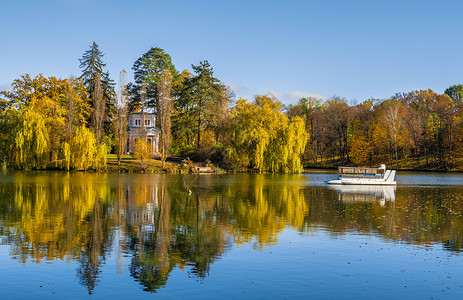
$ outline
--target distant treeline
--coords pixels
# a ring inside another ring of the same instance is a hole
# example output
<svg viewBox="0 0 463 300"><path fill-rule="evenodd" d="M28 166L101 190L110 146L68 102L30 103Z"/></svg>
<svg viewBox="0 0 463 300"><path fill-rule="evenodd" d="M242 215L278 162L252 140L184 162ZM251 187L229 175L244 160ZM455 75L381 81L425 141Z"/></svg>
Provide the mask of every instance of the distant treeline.
<svg viewBox="0 0 463 300"><path fill-rule="evenodd" d="M463 86L451 86L442 96L430 90L398 94L386 100L370 99L356 106L349 106L345 99L335 97L325 101L314 98L301 98L297 104L286 107L274 98L266 95L256 95L252 101L236 99L232 90L213 75L213 69L208 61L201 61L190 70L177 71L169 54L159 48L152 48L134 62L134 81L127 83L126 72L121 70L118 87L105 69L104 55L94 42L79 60L82 73L80 77L63 79L51 77L23 75L12 83L12 90L0 92L0 159L18 169L45 169L50 168L79 170L104 169L106 162L106 153L116 153L120 162L127 140L128 113L133 112L153 112L157 114L156 125L160 132L159 158L164 162L169 155L179 155L201 161L210 160L226 168L241 171L270 172L301 172L302 165L323 167L337 164L368 165L392 161L401 167L416 166L433 166L444 169L461 167L463 137L461 115ZM146 152L147 147L138 140L136 152ZM136 153L136 157L144 157L143 153Z"/></svg>
<svg viewBox="0 0 463 300"><path fill-rule="evenodd" d="M462 118L463 106L463 85L454 85L445 90L444 94L439 94L431 90L420 90L396 94L387 100L369 99L355 106L348 105L346 100L335 97L325 101L313 98L302 98L298 103L287 108L287 115L292 116L300 116L304 118L307 130L310 137L304 155L304 160L307 165L314 166L324 166L338 164L348 164L362 166L375 165L379 163L387 163L399 168L427 168L447 170L452 169L461 169L463 165L463 122Z"/></svg>

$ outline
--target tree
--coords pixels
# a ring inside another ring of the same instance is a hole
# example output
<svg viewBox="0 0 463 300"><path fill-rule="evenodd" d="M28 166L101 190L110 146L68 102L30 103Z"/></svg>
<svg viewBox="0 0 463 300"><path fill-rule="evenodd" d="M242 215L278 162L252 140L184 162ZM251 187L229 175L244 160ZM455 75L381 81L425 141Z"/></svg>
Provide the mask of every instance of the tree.
<svg viewBox="0 0 463 300"><path fill-rule="evenodd" d="M219 145L224 144L229 136L227 135L230 124L229 106L234 100L236 96L229 86L221 83L221 89L222 89L215 113L210 126L215 133L215 140Z"/></svg>
<svg viewBox="0 0 463 300"><path fill-rule="evenodd" d="M401 103L395 100L391 100L389 103L385 102L384 103L386 106L383 112L383 117L386 122L387 126L387 130L389 131L390 136L392 136L394 145L394 150L396 165L397 168L399 168L398 158L397 145L397 139L398 131L401 125L401 120L399 114Z"/></svg>
<svg viewBox="0 0 463 300"><path fill-rule="evenodd" d="M164 52L164 50L156 47L151 49L136 60L132 68L134 72L135 83L131 84L128 86L131 96L130 106L129 107L130 111L136 111L140 105L140 95L139 91L144 83L146 84L147 94L147 106L156 111L159 109L158 104L158 87L160 83L161 77L164 71L168 70L174 78L177 77L177 71L171 60L170 55Z"/></svg>
<svg viewBox="0 0 463 300"><path fill-rule="evenodd" d="M435 122L436 129L435 134L435 147L437 154L439 163L441 168L448 169L448 162L447 155L448 153L452 154L452 161L454 164L456 154L454 150L456 147L456 143L454 134L459 113L458 102L445 94L438 96L435 104L433 108L433 118Z"/></svg>
<svg viewBox="0 0 463 300"><path fill-rule="evenodd" d="M169 153L169 148L171 144L171 118L173 106L172 104L171 89L172 77L171 73L167 70L165 70L161 77L160 83L158 87L159 107L159 111L158 118L160 119L161 141L161 153L162 167L165 167L165 161Z"/></svg>
<svg viewBox="0 0 463 300"><path fill-rule="evenodd" d="M368 165L372 166L372 162L374 151L373 137L375 121L374 103L378 100L373 99L369 99L352 108L352 112L350 124L350 134L349 153L352 160L356 165Z"/></svg>
<svg viewBox="0 0 463 300"><path fill-rule="evenodd" d="M106 145L102 143L98 145L93 132L84 126L77 128L70 142L68 147L65 143L65 148L69 147L69 151L70 157L65 157L69 162L70 169L78 170L101 169L106 163Z"/></svg>
<svg viewBox="0 0 463 300"><path fill-rule="evenodd" d="M49 151L50 143L50 137L49 128L46 126L45 121L41 114L34 110L29 108L18 113L17 120L16 132L14 132L14 141L11 149L13 153L12 157L15 167L19 169L44 169L50 161Z"/></svg>
<svg viewBox="0 0 463 300"><path fill-rule="evenodd" d="M440 95L430 89L426 90L418 90L396 95L392 98L400 101L410 107L417 121L418 137L420 142L418 146L420 150L424 152L426 164L428 166L435 153L435 142L434 140L437 136L436 120L433 111Z"/></svg>
<svg viewBox="0 0 463 300"><path fill-rule="evenodd" d="M152 151L151 147L148 143L143 140L139 139L136 139L135 144L135 150L133 155L135 159L139 160L141 166L144 171L146 171L148 165L148 161L151 157L152 155Z"/></svg>
<svg viewBox="0 0 463 300"><path fill-rule="evenodd" d="M103 94L103 90L101 84L101 82L98 77L95 82L95 85L93 97L93 104L94 108L93 110L91 122L91 126L93 129L95 134L96 140L98 144L102 142L102 140L104 133L103 124L105 117L105 100Z"/></svg>
<svg viewBox="0 0 463 300"><path fill-rule="evenodd" d="M194 147L192 146L195 135L195 131L194 120L191 116L190 110L185 103L180 102L180 96L185 89L187 83L194 75L187 70L183 70L179 76L173 80L172 86L174 102L173 103L174 107L172 117L172 131L173 139L172 148L178 153L189 155Z"/></svg>
<svg viewBox="0 0 463 300"><path fill-rule="evenodd" d="M325 139L325 145L331 149L331 154L335 154L336 150L341 163L344 164L346 156L349 163L350 159L348 152L349 147L348 146L349 139L348 138L348 126L351 110L345 99L337 97L333 97L327 101L323 108L323 122L325 129L323 138Z"/></svg>
<svg viewBox="0 0 463 300"><path fill-rule="evenodd" d="M94 110L90 118L91 121L94 117L94 113L99 113L100 108L96 110L97 105L105 104L104 109L106 116L104 117L105 127L105 131L109 133L109 121L112 117L114 109L114 104L116 96L114 87L115 87L114 81L110 78L109 73L104 71L103 69L106 65L102 60L104 55L95 42L92 45L83 55L79 60L82 73L79 78L83 81L84 86L88 93L91 100L91 106ZM103 101L99 103L99 99L100 96ZM97 88L102 90L96 90Z"/></svg>
<svg viewBox="0 0 463 300"><path fill-rule="evenodd" d="M115 141L115 150L118 160L118 164L120 164L122 155L124 153L127 141L128 133L127 134L128 118L128 94L127 89L126 78L127 72L124 70L120 72L119 91L116 104L116 112L115 117L113 121L113 126Z"/></svg>
<svg viewBox="0 0 463 300"><path fill-rule="evenodd" d="M445 90L444 94L448 95L451 98L458 103L460 103L460 105L463 101L463 85L459 84L460 85L455 85L451 86Z"/></svg>
<svg viewBox="0 0 463 300"><path fill-rule="evenodd" d="M196 75L190 78L187 78L182 89L179 94L178 105L178 109L184 112L185 119L181 121L192 126L194 124L196 135L196 146L199 151L201 144L201 135L204 126L209 127L216 118L216 113L223 102L222 97L224 91L224 87L217 78L213 77L213 70L208 61L202 61L198 66L192 65L192 67Z"/></svg>
<svg viewBox="0 0 463 300"><path fill-rule="evenodd" d="M319 113L321 106L322 100L314 97L309 97L307 98L301 98L296 105L289 105L287 109L287 113L290 118L298 116L302 117L305 121L305 127L308 133L309 137L310 148L306 149L309 159L312 159L314 164L318 164L318 151L319 137L317 129L318 124L317 123L317 110Z"/></svg>
<svg viewBox="0 0 463 300"><path fill-rule="evenodd" d="M0 93L2 97L9 103L7 111L0 114L2 127L0 129L2 156L10 161L17 169L43 169L48 167L69 169L74 168L72 156L79 156L75 148L71 147L80 133L78 128L85 127L86 121L90 108L87 102L86 92L80 82L74 79L58 79L54 77L47 78L42 75L32 78L28 75L23 75L20 79L14 80L12 91ZM80 169L101 168L105 163L105 156L101 154L100 148L91 147L86 143L86 152L90 151L92 156L91 163L83 164Z"/></svg>
<svg viewBox="0 0 463 300"><path fill-rule="evenodd" d="M73 133L75 128L85 124L88 117L89 117L91 108L87 100L87 94L83 86L81 81L71 77L68 81L69 83L66 93L66 98L64 107L67 112L65 118L66 116L66 140L70 139Z"/></svg>
<svg viewBox="0 0 463 300"><path fill-rule="evenodd" d="M283 105L274 98L263 95L257 95L253 103L249 103L246 99L239 99L232 112L232 129L231 138L228 148L228 158L233 166L243 169L251 168L259 172L268 171L274 173L278 172L285 173L289 172L294 173L300 172L302 168L301 161L301 155L304 151L307 140L303 118L296 116L291 121L280 111Z"/></svg>

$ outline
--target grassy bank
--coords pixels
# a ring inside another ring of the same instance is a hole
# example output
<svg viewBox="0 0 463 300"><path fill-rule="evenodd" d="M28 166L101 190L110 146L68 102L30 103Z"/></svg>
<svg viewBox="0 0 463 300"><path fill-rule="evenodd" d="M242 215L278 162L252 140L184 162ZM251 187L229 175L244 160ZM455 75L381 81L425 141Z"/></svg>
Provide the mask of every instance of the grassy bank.
<svg viewBox="0 0 463 300"><path fill-rule="evenodd" d="M108 154L107 157L107 162L106 171L109 172L132 173L188 173L189 169L188 167L183 167L179 164L168 162L165 163L164 169L160 160L153 159L149 159L144 162L144 167L140 160L135 159L129 155L124 155L122 156L120 164L118 164L117 156L114 154Z"/></svg>
<svg viewBox="0 0 463 300"><path fill-rule="evenodd" d="M161 160L155 159L150 159L146 161L145 169L142 167L142 163L138 160L129 155L122 156L121 163L118 164L116 155L110 153L107 157L107 166L105 171L117 173L188 173L190 169L188 166L182 166L181 162L171 162L167 161L163 169ZM415 160L400 160L398 169L395 162L388 162L384 160L388 169L393 169L401 171L450 172L463 172L463 168L458 168L450 166L444 167L435 162L427 162L423 159ZM316 165L308 163L304 163L304 169L316 170L337 169L338 166L374 167L378 167L380 163L379 162L366 165L356 165L352 163L343 163L339 160L334 159L332 160L324 161ZM222 173L223 169L218 172Z"/></svg>

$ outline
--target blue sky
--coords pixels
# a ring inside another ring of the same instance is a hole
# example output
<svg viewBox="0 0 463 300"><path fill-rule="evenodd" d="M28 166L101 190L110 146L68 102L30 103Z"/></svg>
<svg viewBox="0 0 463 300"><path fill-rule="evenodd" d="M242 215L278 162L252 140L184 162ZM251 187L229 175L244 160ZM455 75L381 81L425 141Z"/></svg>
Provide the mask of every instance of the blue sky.
<svg viewBox="0 0 463 300"><path fill-rule="evenodd" d="M335 95L347 98L354 104L371 97L383 99L399 92L430 88L441 93L450 85L463 83L463 42L461 32L463 28L463 1L373 1L369 0L271 1L234 0L224 1L188 0L152 1L60 0L26 1L1 0L0 5L1 16L0 61L0 89L4 89L23 73L51 75L63 78L80 73L78 60L94 40L100 46L111 77L117 81L119 72L124 69L129 72L129 81L133 80L131 68L135 60L152 47L160 47L170 54L178 70L191 69L191 65L207 59L211 64L218 78L232 87L238 96L249 98L256 94L271 93L284 103L295 103L298 98L309 95L327 97Z"/></svg>

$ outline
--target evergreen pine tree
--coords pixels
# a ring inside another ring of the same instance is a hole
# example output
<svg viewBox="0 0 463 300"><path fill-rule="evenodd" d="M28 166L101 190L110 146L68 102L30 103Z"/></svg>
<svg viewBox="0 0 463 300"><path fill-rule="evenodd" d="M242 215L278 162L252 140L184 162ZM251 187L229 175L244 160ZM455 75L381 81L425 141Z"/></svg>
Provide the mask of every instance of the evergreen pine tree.
<svg viewBox="0 0 463 300"><path fill-rule="evenodd" d="M127 85L131 95L130 107L130 111L135 111L139 109L140 103L140 90L143 83L146 83L147 96L146 94L147 106L157 112L159 108L158 105L158 87L161 81L161 77L164 71L167 70L172 74L173 78L177 77L178 73L173 64L170 55L164 52L164 50L160 48L152 48L136 61L133 66L135 83Z"/></svg>
<svg viewBox="0 0 463 300"><path fill-rule="evenodd" d="M177 120L183 123L195 126L196 138L197 149L200 148L202 128L207 124L208 126L217 121L217 112L221 110L220 106L224 102L222 97L225 92L225 88L215 76L214 78L213 69L208 61L202 61L197 65L191 65L196 75L187 79L184 83L184 88L179 92L177 104L177 109L180 111L185 111L185 115L189 120ZM225 105L227 104L225 100Z"/></svg>
<svg viewBox="0 0 463 300"><path fill-rule="evenodd" d="M104 55L95 42L94 41L89 50L85 51L81 59L79 59L80 67L82 70L82 75L78 78L83 81L84 86L88 93L91 100L91 106L95 113L96 103L96 98L95 87L99 85L101 86L103 101L104 99L105 107L104 111L106 115L104 119L104 128L106 133L110 132L110 120L115 109L115 100L116 96L115 89L115 83L109 76L109 72L102 70L106 65L102 59ZM91 125L91 121L96 116L91 115L88 121Z"/></svg>

